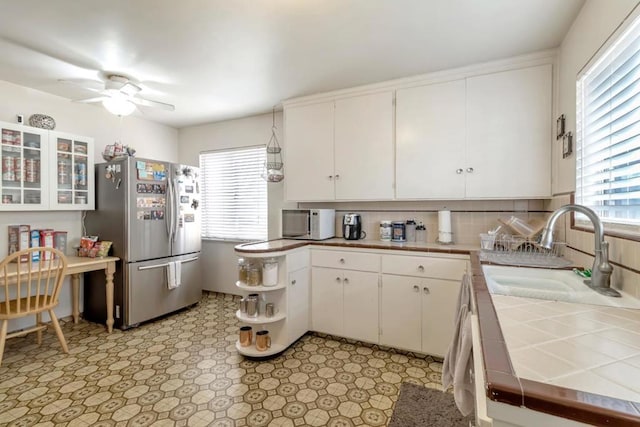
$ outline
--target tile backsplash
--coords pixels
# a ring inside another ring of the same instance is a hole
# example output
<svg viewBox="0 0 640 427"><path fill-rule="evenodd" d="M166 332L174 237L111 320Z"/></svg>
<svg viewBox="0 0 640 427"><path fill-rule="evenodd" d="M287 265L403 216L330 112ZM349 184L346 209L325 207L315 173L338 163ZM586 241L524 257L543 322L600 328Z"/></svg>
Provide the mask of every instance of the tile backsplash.
<svg viewBox="0 0 640 427"><path fill-rule="evenodd" d="M423 222L427 230L427 242L434 243L438 236L438 211L446 209L451 211L453 239L455 243L462 244L479 245L479 234L495 228L498 224L498 219L514 216L524 220L543 219L560 206L570 203L570 195L561 195L548 200L451 201L381 202L304 203L300 203L300 208L334 208L336 212L336 236L342 237L341 227L343 215L350 212L362 214L363 227L368 239L379 239L379 225L382 220L401 220L414 219L418 222ZM610 243L610 260L615 263L612 278L612 285L640 298L640 242L608 236L605 239ZM568 247L564 255L579 265L590 268L593 262L594 244L593 233L570 229L570 214L557 224L555 232L556 240L566 242Z"/></svg>
<svg viewBox="0 0 640 427"><path fill-rule="evenodd" d="M525 220L536 218L545 218L548 213L544 209L544 201L538 200L520 200L516 201L476 201L424 202L356 202L334 203L301 203L300 208L310 208L315 207L332 208L336 209L336 233L337 237L342 237L342 218L345 213L360 213L363 223L363 229L367 234L367 239L379 239L379 223L384 220L395 221L413 219L418 223L422 222L425 226L427 231L427 242L431 243L435 242L438 236L438 210L451 210L451 223L454 243L463 244L479 245L480 241L479 235L497 227L499 218L507 219L512 216Z"/></svg>

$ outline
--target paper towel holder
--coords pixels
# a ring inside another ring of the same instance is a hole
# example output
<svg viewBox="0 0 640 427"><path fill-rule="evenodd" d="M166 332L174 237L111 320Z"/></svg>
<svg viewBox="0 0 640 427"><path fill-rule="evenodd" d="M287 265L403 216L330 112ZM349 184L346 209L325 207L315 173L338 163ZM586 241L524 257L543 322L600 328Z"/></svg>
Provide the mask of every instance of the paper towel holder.
<svg viewBox="0 0 640 427"><path fill-rule="evenodd" d="M436 238L436 243L442 245L450 245L454 244L453 237L453 232L445 232L439 231L438 235L442 234L448 237L449 237L449 241L441 241L439 236L437 240Z"/></svg>

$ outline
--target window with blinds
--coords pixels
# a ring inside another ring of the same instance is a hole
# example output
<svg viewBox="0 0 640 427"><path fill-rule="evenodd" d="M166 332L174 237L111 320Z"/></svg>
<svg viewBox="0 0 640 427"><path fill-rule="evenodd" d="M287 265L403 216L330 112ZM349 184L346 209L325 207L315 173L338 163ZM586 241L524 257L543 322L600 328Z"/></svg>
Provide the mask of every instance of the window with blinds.
<svg viewBox="0 0 640 427"><path fill-rule="evenodd" d="M576 125L577 129L576 160L576 202L592 208L604 222L640 226L640 21L636 19L577 80L577 108Z"/></svg>
<svg viewBox="0 0 640 427"><path fill-rule="evenodd" d="M200 154L200 164L202 179L202 237L206 239L251 240L267 240L267 211L267 183L261 177L266 155L266 151L264 146L207 152Z"/></svg>

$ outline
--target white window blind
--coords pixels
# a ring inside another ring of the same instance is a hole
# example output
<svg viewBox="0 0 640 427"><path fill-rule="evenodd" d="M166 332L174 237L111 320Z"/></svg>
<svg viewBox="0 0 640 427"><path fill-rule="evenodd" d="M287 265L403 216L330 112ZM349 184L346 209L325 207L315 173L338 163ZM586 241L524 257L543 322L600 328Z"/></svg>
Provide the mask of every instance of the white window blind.
<svg viewBox="0 0 640 427"><path fill-rule="evenodd" d="M247 240L267 240L267 183L261 177L266 155L265 146L254 147L208 152L200 154L200 163L202 179L202 208L203 212L202 225L202 237L214 239Z"/></svg>
<svg viewBox="0 0 640 427"><path fill-rule="evenodd" d="M577 81L577 100L576 189L576 202L592 208L604 222L640 225L640 22L637 18L602 55L586 71Z"/></svg>

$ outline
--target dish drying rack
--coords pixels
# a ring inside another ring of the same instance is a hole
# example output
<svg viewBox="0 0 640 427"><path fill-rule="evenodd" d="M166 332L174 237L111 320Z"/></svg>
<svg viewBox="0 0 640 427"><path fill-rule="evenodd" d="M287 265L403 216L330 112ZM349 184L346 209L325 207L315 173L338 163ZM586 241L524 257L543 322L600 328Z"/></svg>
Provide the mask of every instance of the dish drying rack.
<svg viewBox="0 0 640 427"><path fill-rule="evenodd" d="M481 247L480 260L497 264L551 268L565 268L574 264L563 257L566 246L566 242L554 242L549 250L539 245L539 236L546 222L533 220L530 224L513 216L508 220L498 220L512 234L498 233L502 226L493 234L481 234Z"/></svg>

